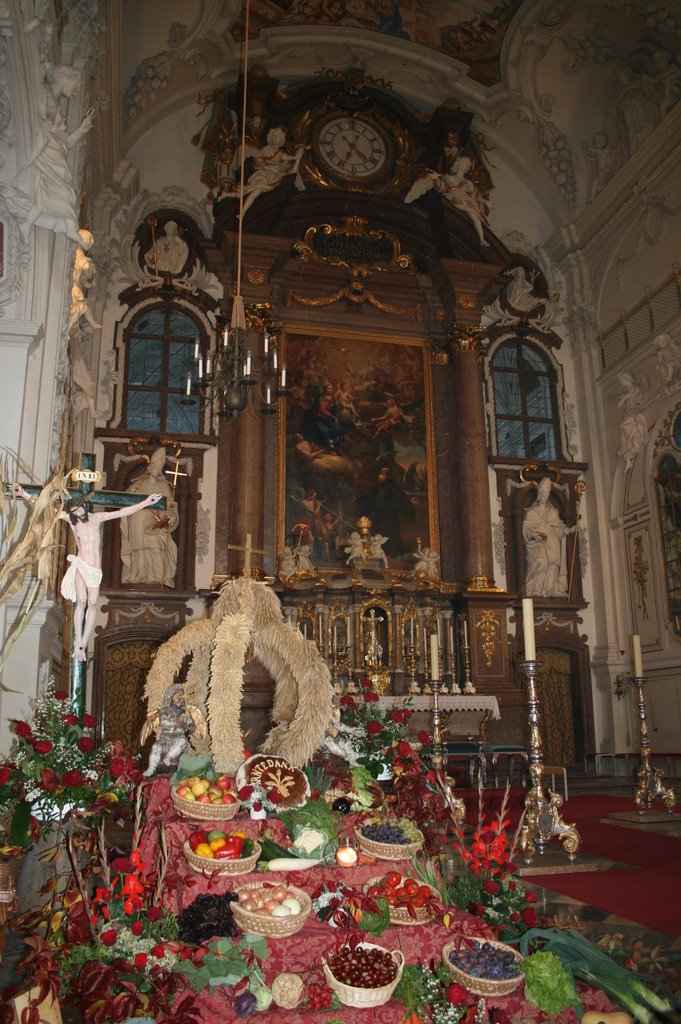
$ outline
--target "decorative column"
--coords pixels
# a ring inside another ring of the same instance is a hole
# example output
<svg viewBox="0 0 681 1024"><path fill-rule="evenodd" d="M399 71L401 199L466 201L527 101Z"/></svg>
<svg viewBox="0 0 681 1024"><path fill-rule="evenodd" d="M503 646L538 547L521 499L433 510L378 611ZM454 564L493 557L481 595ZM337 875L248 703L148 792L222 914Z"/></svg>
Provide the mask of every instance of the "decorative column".
<svg viewBox="0 0 681 1024"><path fill-rule="evenodd" d="M470 333L461 328L456 337L449 338L450 361L452 369L451 379L454 392L454 435L458 447L457 470L457 490L461 531L460 544L463 555L462 576L469 591L495 590L493 574L493 547L490 514L490 496L488 472L488 444L483 396L483 382L481 365L483 340L472 328Z"/></svg>

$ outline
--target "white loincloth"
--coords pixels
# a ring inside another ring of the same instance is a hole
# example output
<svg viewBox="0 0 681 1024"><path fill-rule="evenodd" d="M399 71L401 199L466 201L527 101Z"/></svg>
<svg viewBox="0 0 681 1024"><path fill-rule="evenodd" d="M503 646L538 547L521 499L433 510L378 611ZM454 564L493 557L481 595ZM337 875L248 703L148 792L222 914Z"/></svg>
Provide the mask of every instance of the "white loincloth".
<svg viewBox="0 0 681 1024"><path fill-rule="evenodd" d="M67 599L75 602L77 598L77 592L75 582L77 572L82 576L88 589L100 587L103 575L101 568L90 565L78 556L73 554L68 556L67 560L70 564L62 579L61 586L61 595Z"/></svg>

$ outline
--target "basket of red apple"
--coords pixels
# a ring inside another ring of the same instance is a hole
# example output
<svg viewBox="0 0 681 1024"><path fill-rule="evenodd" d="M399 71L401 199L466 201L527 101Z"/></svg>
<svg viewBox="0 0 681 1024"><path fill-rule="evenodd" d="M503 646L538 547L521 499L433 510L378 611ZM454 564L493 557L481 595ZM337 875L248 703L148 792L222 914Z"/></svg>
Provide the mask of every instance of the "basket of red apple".
<svg viewBox="0 0 681 1024"><path fill-rule="evenodd" d="M253 870L261 852L261 848L259 844L246 836L244 832L237 830L230 832L217 829L209 830L195 830L183 844L183 852L192 869L199 873L235 876L248 873Z"/></svg>
<svg viewBox="0 0 681 1024"><path fill-rule="evenodd" d="M171 796L174 807L182 816L203 821L224 821L232 819L240 808L240 803L234 788L234 780L226 774L221 774L214 781L194 775L183 779L171 788Z"/></svg>

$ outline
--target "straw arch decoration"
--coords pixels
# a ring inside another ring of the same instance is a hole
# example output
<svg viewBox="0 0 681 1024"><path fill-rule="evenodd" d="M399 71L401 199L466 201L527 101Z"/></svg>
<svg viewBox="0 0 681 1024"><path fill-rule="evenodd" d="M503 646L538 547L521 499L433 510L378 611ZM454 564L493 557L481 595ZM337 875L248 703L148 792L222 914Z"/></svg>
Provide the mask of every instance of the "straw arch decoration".
<svg viewBox="0 0 681 1024"><path fill-rule="evenodd" d="M253 654L276 681L272 713L273 725L261 747L264 752L280 754L299 768L308 762L322 743L327 725L332 717L333 690L329 670L314 644L284 622L277 596L266 584L238 578L225 584L208 619L186 625L160 647L147 678L145 689L149 714L160 708L165 690L180 674L184 659L189 655L192 659L187 675L187 690L195 704L206 706L212 759L217 771L233 774L244 758L241 731L241 710L243 698L243 667L249 643L253 644Z"/></svg>

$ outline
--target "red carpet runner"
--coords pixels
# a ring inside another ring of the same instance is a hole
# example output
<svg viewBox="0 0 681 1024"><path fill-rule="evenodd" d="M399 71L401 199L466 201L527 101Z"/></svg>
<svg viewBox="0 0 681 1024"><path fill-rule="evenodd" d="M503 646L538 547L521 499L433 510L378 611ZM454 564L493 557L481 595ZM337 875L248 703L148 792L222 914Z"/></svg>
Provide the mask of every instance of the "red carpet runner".
<svg viewBox="0 0 681 1024"><path fill-rule="evenodd" d="M628 867L599 871L537 875L531 875L531 882L607 912L639 923L660 933L675 936L681 935L681 887L679 883L679 870L681 866L681 839L640 826L633 828L599 820L614 812L635 810L632 799L600 796L577 796L569 800L561 809L564 822L575 824L582 838L582 850L585 855L604 857ZM665 811L661 804L652 810Z"/></svg>

